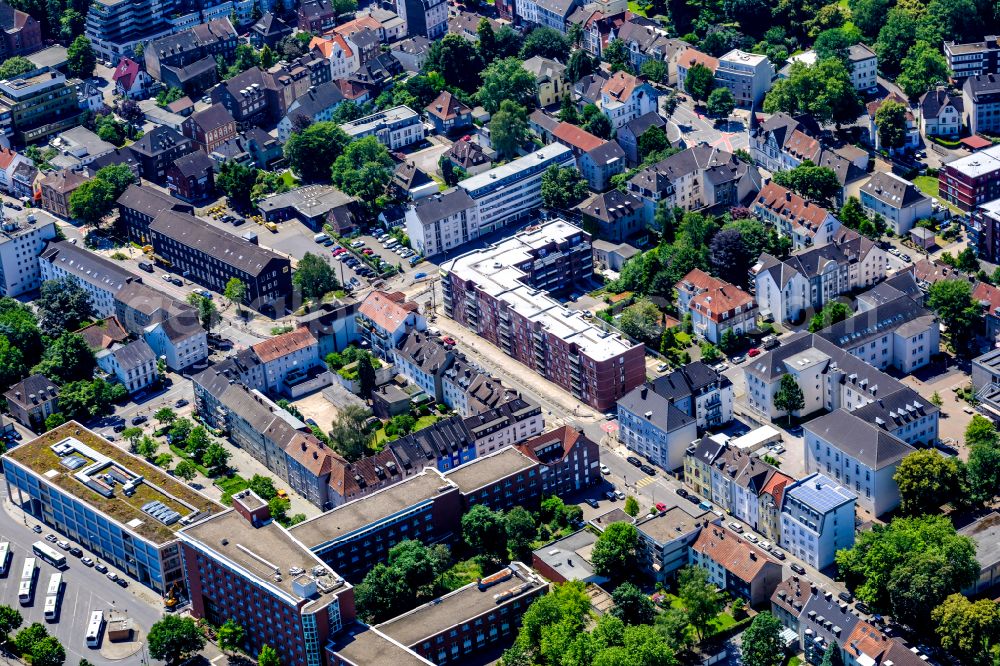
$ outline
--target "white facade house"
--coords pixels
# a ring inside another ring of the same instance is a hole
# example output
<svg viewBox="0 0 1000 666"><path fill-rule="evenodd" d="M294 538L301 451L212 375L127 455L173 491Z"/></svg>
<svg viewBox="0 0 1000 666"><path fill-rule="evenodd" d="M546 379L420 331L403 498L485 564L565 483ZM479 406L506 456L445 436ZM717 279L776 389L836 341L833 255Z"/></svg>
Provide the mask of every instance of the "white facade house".
<svg viewBox="0 0 1000 666"><path fill-rule="evenodd" d="M13 185L13 176L15 171L19 166L24 165L34 166L33 162L22 154L10 148L0 147L0 186L4 191L11 192Z"/></svg>
<svg viewBox="0 0 1000 666"><path fill-rule="evenodd" d="M301 373L321 364L318 351L319 345L317 340L306 327L301 327L287 333L267 339L251 347L262 364L267 390L278 392L283 389L290 373L296 372Z"/></svg>
<svg viewBox="0 0 1000 666"><path fill-rule="evenodd" d="M149 325L143 333L143 337L158 356L164 357L167 367L174 371L180 371L206 359L209 353L206 331L202 328L196 317L179 315Z"/></svg>
<svg viewBox="0 0 1000 666"><path fill-rule="evenodd" d="M899 438L854 414L839 410L804 424L804 444L805 468L807 473L821 473L835 480L857 495L859 505L875 517L895 509L900 503L899 489L893 477L900 462L915 449Z"/></svg>
<svg viewBox="0 0 1000 666"><path fill-rule="evenodd" d="M112 374L125 386L130 394L134 394L150 386L158 380L156 355L147 343L140 339L123 345L117 345L107 350L103 350L96 355L98 366L107 373Z"/></svg>
<svg viewBox="0 0 1000 666"><path fill-rule="evenodd" d="M419 115L407 106L402 105L343 124L341 128L353 139L358 139L369 136L374 136L390 150L397 150L423 140L425 135L425 129Z"/></svg>
<svg viewBox="0 0 1000 666"><path fill-rule="evenodd" d="M814 473L785 487L781 511L781 545L792 554L816 569L822 569L834 563L836 552L841 549L852 548L855 540L855 505L857 496L842 485L819 473Z"/></svg>
<svg viewBox="0 0 1000 666"><path fill-rule="evenodd" d="M852 84L857 91L866 91L877 87L878 61L877 55L869 48L863 44L856 44L848 48L848 58Z"/></svg>
<svg viewBox="0 0 1000 666"><path fill-rule="evenodd" d="M38 258L48 242L56 237L56 226L55 219L44 211L33 209L25 214L14 217L4 208L0 222L0 296L15 297L39 288L42 279Z"/></svg>
<svg viewBox="0 0 1000 666"><path fill-rule="evenodd" d="M455 188L416 200L405 212L405 227L413 248L424 257L431 257L454 249L479 237L479 228L476 204L464 189Z"/></svg>
<svg viewBox="0 0 1000 666"><path fill-rule="evenodd" d="M936 88L922 95L918 104L920 112L920 131L927 137L958 137L964 128L963 113L964 104L962 96L951 93L942 88Z"/></svg>
<svg viewBox="0 0 1000 666"><path fill-rule="evenodd" d="M658 101L659 93L648 83L624 71L619 71L610 77L603 85L601 89L601 109L610 120L613 128L617 129L629 122L647 113L658 111Z"/></svg>
<svg viewBox="0 0 1000 666"><path fill-rule="evenodd" d="M715 72L715 86L729 88L738 108L748 108L759 105L770 88L775 75L774 69L766 55L749 53L738 49L734 49L718 59L718 66Z"/></svg>
<svg viewBox="0 0 1000 666"><path fill-rule="evenodd" d="M751 207L752 212L763 221L774 226L779 235L791 237L793 250L799 250L812 246L819 246L830 242L841 225L840 221L826 209L801 197L772 181L766 184L756 197Z"/></svg>
<svg viewBox="0 0 1000 666"><path fill-rule="evenodd" d="M74 279L88 293L92 307L96 316L102 318L115 314L115 295L124 286L134 281L141 281L139 277L125 270L113 262L67 241L50 241L38 258L41 280L45 281L66 277Z"/></svg>
<svg viewBox="0 0 1000 666"><path fill-rule="evenodd" d="M573 150L559 143L552 143L534 152L459 182L458 187L466 192L476 204L475 217L481 234L489 233L533 212L541 205L541 175L551 166L571 167L575 164Z"/></svg>
<svg viewBox="0 0 1000 666"><path fill-rule="evenodd" d="M400 292L390 293L379 291L371 291L358 309L358 326L362 339L370 344L372 353L390 363L393 359L394 351L405 334L410 330L425 331L427 327L425 318L418 313L414 303L405 302L404 296Z"/></svg>
<svg viewBox="0 0 1000 666"><path fill-rule="evenodd" d="M698 269L694 269L675 285L678 293L678 312L682 314L690 314L694 330L698 334L713 344L718 344L728 330L739 336L756 330L757 304L753 297L735 286L709 275Z"/></svg>
<svg viewBox="0 0 1000 666"><path fill-rule="evenodd" d="M913 183L890 172L876 171L860 191L860 201L867 214L880 216L887 222L890 229L897 235L906 235L918 220L931 217L933 213L932 199L920 191Z"/></svg>

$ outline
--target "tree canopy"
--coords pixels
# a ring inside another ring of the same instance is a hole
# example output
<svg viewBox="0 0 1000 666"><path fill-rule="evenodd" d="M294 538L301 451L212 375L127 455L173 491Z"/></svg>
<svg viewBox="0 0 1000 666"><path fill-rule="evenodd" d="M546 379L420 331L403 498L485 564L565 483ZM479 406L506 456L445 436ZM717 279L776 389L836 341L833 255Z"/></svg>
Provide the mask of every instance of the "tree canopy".
<svg viewBox="0 0 1000 666"><path fill-rule="evenodd" d="M575 166L563 167L552 165L542 174L541 185L541 194L543 203L546 207L567 210L579 203L586 197L589 192L587 181Z"/></svg>
<svg viewBox="0 0 1000 666"><path fill-rule="evenodd" d="M344 150L350 139L337 124L330 122L315 122L300 132L293 132L284 146L284 154L293 170L306 182L327 182L331 174L331 166Z"/></svg>
<svg viewBox="0 0 1000 666"><path fill-rule="evenodd" d="M616 580L620 580L629 575L635 570L636 562L636 553L639 543L639 537L638 532L634 526L628 523L618 522L610 525L600 536L594 546L592 553L592 564L596 574Z"/></svg>
<svg viewBox="0 0 1000 666"><path fill-rule="evenodd" d="M491 114L499 111L504 101L510 101L531 110L536 104L536 90L535 77L524 68L522 61L518 58L511 57L494 61L483 70L482 77L482 84L478 91L478 98L483 107Z"/></svg>
<svg viewBox="0 0 1000 666"><path fill-rule="evenodd" d="M154 659L163 660L170 664L179 662L186 656L199 652L204 646L205 640L192 618L175 615L165 615L162 619L155 623L148 632L147 639L150 655Z"/></svg>

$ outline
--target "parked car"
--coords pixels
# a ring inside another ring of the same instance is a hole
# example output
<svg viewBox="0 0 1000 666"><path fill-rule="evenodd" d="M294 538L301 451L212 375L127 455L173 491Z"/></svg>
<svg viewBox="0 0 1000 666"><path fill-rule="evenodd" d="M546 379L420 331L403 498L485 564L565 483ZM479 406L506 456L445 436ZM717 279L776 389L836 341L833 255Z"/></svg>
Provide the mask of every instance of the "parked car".
<svg viewBox="0 0 1000 666"><path fill-rule="evenodd" d="M131 418L131 423L134 427L140 425L148 420L146 416L142 415Z"/></svg>
<svg viewBox="0 0 1000 666"><path fill-rule="evenodd" d="M445 336L442 338L442 342L447 345L452 345L452 346L456 345L456 343L455 339L449 336Z"/></svg>
<svg viewBox="0 0 1000 666"><path fill-rule="evenodd" d="M72 547L68 550L72 555L78 558L82 558L83 556L83 552L80 548L76 547Z"/></svg>
<svg viewBox="0 0 1000 666"><path fill-rule="evenodd" d="M118 581L118 575L114 572L110 572L110 571L105 574L108 579L114 582Z"/></svg>
<svg viewBox="0 0 1000 666"><path fill-rule="evenodd" d="M736 522L728 522L728 527L732 530L738 533L743 533L743 526Z"/></svg>
<svg viewBox="0 0 1000 666"><path fill-rule="evenodd" d="M772 555L780 561L784 561L786 557L783 551L782 551L776 547L770 551Z"/></svg>
<svg viewBox="0 0 1000 666"><path fill-rule="evenodd" d="M746 533L742 535L744 539L752 543L757 543L758 541L757 537L753 534L749 533Z"/></svg>
<svg viewBox="0 0 1000 666"><path fill-rule="evenodd" d="M94 566L94 561L89 557L85 557L81 558L81 563L88 567L90 567Z"/></svg>
<svg viewBox="0 0 1000 666"><path fill-rule="evenodd" d="M762 353L760 349L758 348L752 348L748 351L747 355L749 358L753 358L761 354Z"/></svg>
<svg viewBox="0 0 1000 666"><path fill-rule="evenodd" d="M603 475L610 475L611 471L609 467L605 464L602 463L600 466L600 470Z"/></svg>
<svg viewBox="0 0 1000 666"><path fill-rule="evenodd" d="M805 575L806 571L802 566L797 563L790 564L790 569L796 573L800 575Z"/></svg>
<svg viewBox="0 0 1000 666"><path fill-rule="evenodd" d="M43 531L41 526L36 524L32 528L33 532L41 534L40 533Z"/></svg>
<svg viewBox="0 0 1000 666"><path fill-rule="evenodd" d="M737 355L730 358L730 362L735 365L741 364L745 359L745 357L741 355Z"/></svg>
<svg viewBox="0 0 1000 666"><path fill-rule="evenodd" d="M57 546L61 549L65 551L68 551L71 547L68 541L60 540L57 541Z"/></svg>
<svg viewBox="0 0 1000 666"><path fill-rule="evenodd" d="M871 609L863 602L859 601L855 605L856 610L862 613L869 614Z"/></svg>
<svg viewBox="0 0 1000 666"><path fill-rule="evenodd" d="M178 399L175 403L175 408L180 408L185 406L189 404L188 400L181 398L183 399Z"/></svg>
<svg viewBox="0 0 1000 666"><path fill-rule="evenodd" d="M657 365L657 371L662 372L666 372L669 366L665 363L661 363Z"/></svg>
<svg viewBox="0 0 1000 666"><path fill-rule="evenodd" d="M113 430L114 432L119 433L126 429L126 425L122 423L121 423L114 425Z"/></svg>
<svg viewBox="0 0 1000 666"><path fill-rule="evenodd" d="M655 504L655 508L657 512L664 512L667 510L667 506L665 503L659 502Z"/></svg>
<svg viewBox="0 0 1000 666"><path fill-rule="evenodd" d="M586 498L584 501L590 506L593 508L599 508L599 501L593 498Z"/></svg>
<svg viewBox="0 0 1000 666"><path fill-rule="evenodd" d="M616 491L612 490L608 490L605 495L608 500L615 501L617 498Z"/></svg>
<svg viewBox="0 0 1000 666"><path fill-rule="evenodd" d="M846 591L845 591L838 594L838 598L845 602L850 603L854 602L854 598L852 594Z"/></svg>
<svg viewBox="0 0 1000 666"><path fill-rule="evenodd" d="M655 476L655 469L651 466L647 464L640 465L640 470L644 473L650 476Z"/></svg>
<svg viewBox="0 0 1000 666"><path fill-rule="evenodd" d="M47 534L45 538L45 540L51 543L55 543L57 542L57 538L55 535L51 534Z"/></svg>
<svg viewBox="0 0 1000 666"><path fill-rule="evenodd" d="M126 579L122 577L123 578L117 578L115 581L119 586L123 588L127 588L129 583Z"/></svg>
<svg viewBox="0 0 1000 666"><path fill-rule="evenodd" d="M683 488L677 488L676 491L677 494L682 497L686 497L688 496L688 492Z"/></svg>
<svg viewBox="0 0 1000 666"><path fill-rule="evenodd" d="M639 459L634 456L629 456L625 459L628 463L636 467L641 467L642 463Z"/></svg>

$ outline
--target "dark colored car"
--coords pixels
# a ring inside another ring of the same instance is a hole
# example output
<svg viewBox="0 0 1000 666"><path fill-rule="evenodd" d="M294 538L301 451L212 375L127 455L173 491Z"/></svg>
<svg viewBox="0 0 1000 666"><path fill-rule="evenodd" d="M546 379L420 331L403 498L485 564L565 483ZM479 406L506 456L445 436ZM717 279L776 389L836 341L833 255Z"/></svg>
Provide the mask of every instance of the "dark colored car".
<svg viewBox="0 0 1000 666"><path fill-rule="evenodd" d="M175 406L176 408L180 408L185 406L189 404L187 400L182 398L183 399L180 399L175 402Z"/></svg>
<svg viewBox="0 0 1000 666"><path fill-rule="evenodd" d="M593 508L599 508L599 501L593 498L588 498L584 500L587 504Z"/></svg>
<svg viewBox="0 0 1000 666"><path fill-rule="evenodd" d="M643 462L634 456L630 456L626 458L628 463L636 467L641 467Z"/></svg>
<svg viewBox="0 0 1000 666"><path fill-rule="evenodd" d="M134 426L140 425L148 420L146 416L142 415L131 418L131 424Z"/></svg>
<svg viewBox="0 0 1000 666"><path fill-rule="evenodd" d="M124 588L128 588L128 582L126 579L122 578L117 578L115 582L120 586Z"/></svg>
<svg viewBox="0 0 1000 666"><path fill-rule="evenodd" d="M71 547L69 551L72 555L78 558L82 558L83 556L83 552L80 548L76 547Z"/></svg>
<svg viewBox="0 0 1000 666"><path fill-rule="evenodd" d="M804 575L806 572L804 568L797 563L792 563L790 566L791 570L800 575Z"/></svg>
<svg viewBox="0 0 1000 666"><path fill-rule="evenodd" d="M655 469L651 466L647 464L640 464L640 470L644 473L650 476L655 475Z"/></svg>
<svg viewBox="0 0 1000 666"><path fill-rule="evenodd" d="M677 494L682 497L687 497L688 493L687 492L684 488L677 488L676 491Z"/></svg>
<svg viewBox="0 0 1000 666"><path fill-rule="evenodd" d="M845 602L850 603L854 601L853 595L846 591L838 594L838 598Z"/></svg>
<svg viewBox="0 0 1000 666"><path fill-rule="evenodd" d="M114 425L113 430L114 432L119 433L123 431L126 427L126 425L122 423L121 423Z"/></svg>
<svg viewBox="0 0 1000 666"><path fill-rule="evenodd" d="M856 610L862 613L866 614L870 613L870 608L863 602L858 601L855 605Z"/></svg>

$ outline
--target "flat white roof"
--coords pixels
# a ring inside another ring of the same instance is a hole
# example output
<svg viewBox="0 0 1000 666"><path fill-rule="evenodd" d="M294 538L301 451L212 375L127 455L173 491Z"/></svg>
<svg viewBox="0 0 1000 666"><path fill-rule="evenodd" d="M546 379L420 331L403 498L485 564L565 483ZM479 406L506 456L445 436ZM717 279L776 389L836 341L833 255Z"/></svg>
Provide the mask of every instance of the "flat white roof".
<svg viewBox="0 0 1000 666"><path fill-rule="evenodd" d="M468 191L474 191L491 183L517 174L526 169L544 160L558 159L565 154L573 152L569 148L559 143L555 142L536 151L512 161L461 181L457 185Z"/></svg>
<svg viewBox="0 0 1000 666"><path fill-rule="evenodd" d="M954 169L972 177L983 175L1000 169L1000 145L996 145L955 160L946 164L947 167Z"/></svg>
<svg viewBox="0 0 1000 666"><path fill-rule="evenodd" d="M481 291L508 304L510 308L526 319L537 323L549 333L567 342L576 344L585 355L597 361L610 359L634 347L630 342L593 325L583 317L581 312L568 309L543 291L530 287L521 280L524 273L516 266L533 258L532 251L553 242L561 242L575 234L582 233L581 229L560 218L528 229L489 247L467 253L441 267L463 280L474 282Z"/></svg>
<svg viewBox="0 0 1000 666"><path fill-rule="evenodd" d="M750 53L739 49L734 49L719 58L719 63L728 62L740 63L756 67L761 63L768 60L766 55Z"/></svg>

